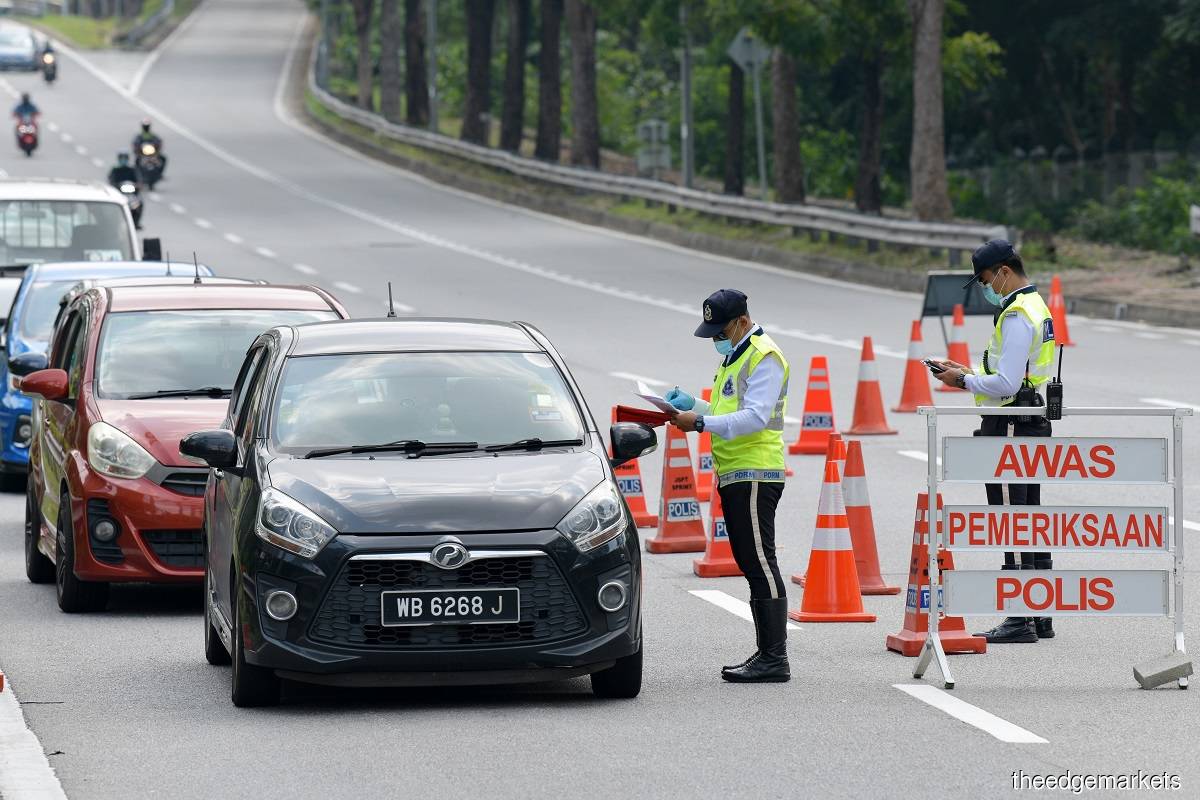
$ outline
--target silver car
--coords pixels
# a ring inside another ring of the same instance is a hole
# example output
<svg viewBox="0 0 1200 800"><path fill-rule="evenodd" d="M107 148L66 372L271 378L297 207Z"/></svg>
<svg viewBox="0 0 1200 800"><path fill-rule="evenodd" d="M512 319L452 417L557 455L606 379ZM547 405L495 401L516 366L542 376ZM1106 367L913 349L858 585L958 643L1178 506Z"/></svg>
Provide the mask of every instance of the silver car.
<svg viewBox="0 0 1200 800"><path fill-rule="evenodd" d="M31 30L25 27L10 25L0 25L0 69L11 70L37 71L39 67L38 58L38 44Z"/></svg>

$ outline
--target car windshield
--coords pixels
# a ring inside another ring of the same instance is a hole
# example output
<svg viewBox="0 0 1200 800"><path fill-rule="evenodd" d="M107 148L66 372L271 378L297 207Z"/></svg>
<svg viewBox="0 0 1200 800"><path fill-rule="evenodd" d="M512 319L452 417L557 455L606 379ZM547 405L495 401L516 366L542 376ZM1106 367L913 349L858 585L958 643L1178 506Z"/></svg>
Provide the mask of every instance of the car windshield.
<svg viewBox="0 0 1200 800"><path fill-rule="evenodd" d="M337 318L333 311L297 310L215 310L121 312L109 314L105 319L96 358L95 373L96 391L100 397L114 399L210 387L228 388L232 386L247 350L257 336L274 325L295 325Z"/></svg>
<svg viewBox="0 0 1200 800"><path fill-rule="evenodd" d="M319 449L412 440L429 443L470 441L485 446L536 437L545 441L583 439L584 427L574 398L552 360L542 353L486 352L348 354L289 358L276 395L274 414L274 442L284 452L302 454Z"/></svg>
<svg viewBox="0 0 1200 800"><path fill-rule="evenodd" d="M29 32L14 28L0 28L0 47L21 47L30 46L32 42Z"/></svg>
<svg viewBox="0 0 1200 800"><path fill-rule="evenodd" d="M28 340L48 341L53 331L53 327L63 295L79 281L68 280L64 281L36 281L27 289L20 318L20 330L22 337Z"/></svg>
<svg viewBox="0 0 1200 800"><path fill-rule="evenodd" d="M0 202L0 264L21 264L50 262L134 260L133 239L123 204L112 202L34 201L8 200Z"/></svg>

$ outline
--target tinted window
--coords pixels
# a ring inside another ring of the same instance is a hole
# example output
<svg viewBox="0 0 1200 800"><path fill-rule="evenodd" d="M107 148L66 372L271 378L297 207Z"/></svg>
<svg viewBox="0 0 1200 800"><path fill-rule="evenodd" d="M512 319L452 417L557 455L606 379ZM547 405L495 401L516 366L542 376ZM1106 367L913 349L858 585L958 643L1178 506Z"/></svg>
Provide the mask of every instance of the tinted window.
<svg viewBox="0 0 1200 800"><path fill-rule="evenodd" d="M96 358L96 388L100 397L117 398L166 391L215 386L229 389L236 377L247 350L256 338L267 329L281 324L294 325L336 318L333 311L283 310L189 310L179 311L122 312L109 314L105 319Z"/></svg>
<svg viewBox="0 0 1200 800"><path fill-rule="evenodd" d="M52 368L66 369L68 360L74 352L74 344L77 338L80 316L79 312L75 312L70 315L60 329L55 341L49 364Z"/></svg>
<svg viewBox="0 0 1200 800"><path fill-rule="evenodd" d="M20 330L23 338L44 341L49 339L53 331L53 324L58 313L62 296L79 281L73 280L64 281L35 281L27 290L21 313Z"/></svg>
<svg viewBox="0 0 1200 800"><path fill-rule="evenodd" d="M289 358L276 398L274 434L277 445L289 451L414 439L430 442L469 440L491 445L535 436L545 440L582 438L584 429L573 397L549 356L532 353L396 353L339 355Z"/></svg>
<svg viewBox="0 0 1200 800"><path fill-rule="evenodd" d="M265 354L265 347L259 347L247 356L233 389L230 399L229 417L236 431L236 423L247 396L247 386L253 382L253 378L257 373L256 369Z"/></svg>
<svg viewBox="0 0 1200 800"><path fill-rule="evenodd" d="M0 201L0 264L13 264L70 261L113 261L133 259L131 231L122 204L105 202L33 201Z"/></svg>

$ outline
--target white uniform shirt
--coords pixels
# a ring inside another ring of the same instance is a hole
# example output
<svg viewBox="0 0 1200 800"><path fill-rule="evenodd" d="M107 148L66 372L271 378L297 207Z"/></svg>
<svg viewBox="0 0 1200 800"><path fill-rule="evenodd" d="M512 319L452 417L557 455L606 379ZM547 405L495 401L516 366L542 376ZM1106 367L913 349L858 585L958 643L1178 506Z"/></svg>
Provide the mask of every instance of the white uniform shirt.
<svg viewBox="0 0 1200 800"><path fill-rule="evenodd" d="M1035 330L1029 319L1023 313L1014 313L1005 316L1001 324L1003 347L1000 355L989 353L989 365L995 372L990 375L965 375L965 388L973 393L996 398L1011 397L1019 390L1024 380ZM1014 295L1031 284L1026 285L1005 296L1005 302Z"/></svg>
<svg viewBox="0 0 1200 800"><path fill-rule="evenodd" d="M783 386L784 372L782 361L773 355L769 355L761 360L747 380L747 386L740 410L720 415L708 415L711 405L698 398L694 410L698 415L703 415L705 430L726 440L761 431L767 427ZM749 333L735 345L734 352L761 328L755 324Z"/></svg>

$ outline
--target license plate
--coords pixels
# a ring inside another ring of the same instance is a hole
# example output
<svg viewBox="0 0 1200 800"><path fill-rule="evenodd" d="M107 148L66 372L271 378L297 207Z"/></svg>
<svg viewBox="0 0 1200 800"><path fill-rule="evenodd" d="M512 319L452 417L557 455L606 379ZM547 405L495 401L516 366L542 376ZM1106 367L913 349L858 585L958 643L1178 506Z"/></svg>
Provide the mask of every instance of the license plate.
<svg viewBox="0 0 1200 800"><path fill-rule="evenodd" d="M382 626L412 626L449 624L519 623L519 588L494 589L386 591L381 594Z"/></svg>

